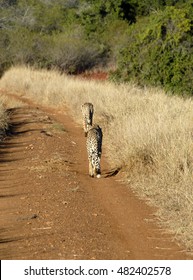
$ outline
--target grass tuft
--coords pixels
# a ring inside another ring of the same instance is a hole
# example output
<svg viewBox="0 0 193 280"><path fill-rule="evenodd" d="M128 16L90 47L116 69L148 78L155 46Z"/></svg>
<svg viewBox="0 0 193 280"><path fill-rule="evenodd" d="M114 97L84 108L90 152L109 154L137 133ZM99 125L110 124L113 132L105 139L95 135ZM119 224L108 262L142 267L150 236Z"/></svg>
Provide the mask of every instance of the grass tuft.
<svg viewBox="0 0 193 280"><path fill-rule="evenodd" d="M1 98L1 95L0 98L0 141L1 141L5 134L5 132L8 128L8 115L5 108L3 101Z"/></svg>

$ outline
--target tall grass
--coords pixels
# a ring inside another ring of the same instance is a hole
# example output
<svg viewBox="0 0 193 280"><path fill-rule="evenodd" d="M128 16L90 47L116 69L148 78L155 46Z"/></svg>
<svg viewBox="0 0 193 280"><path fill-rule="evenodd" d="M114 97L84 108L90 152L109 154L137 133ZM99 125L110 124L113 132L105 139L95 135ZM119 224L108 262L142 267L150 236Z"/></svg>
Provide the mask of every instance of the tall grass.
<svg viewBox="0 0 193 280"><path fill-rule="evenodd" d="M20 107L24 106L24 103L22 101L16 100L14 100L16 99L6 95L4 91L0 91L0 141L2 140L5 135L7 128L8 130L9 125L10 113L8 109L14 108L16 107Z"/></svg>
<svg viewBox="0 0 193 280"><path fill-rule="evenodd" d="M3 99L0 95L0 142L5 134L5 131L8 127L8 115L5 108L4 103L4 97Z"/></svg>
<svg viewBox="0 0 193 280"><path fill-rule="evenodd" d="M87 81L59 74L55 71L40 71L24 67L15 67L6 72L0 81L0 88L28 97L44 105L56 107L61 110L67 105L76 121L81 124L81 104L85 102L92 102L95 108L94 121L101 125L104 133L104 149L111 167L121 168L123 178L128 184L140 197L144 198L151 204L158 207L158 216L161 223L166 225L180 242L184 243L188 250L193 250L193 133L193 99L184 100L178 97L171 97L165 94L162 90L154 88L139 88L133 84L125 85L117 85L107 82Z"/></svg>

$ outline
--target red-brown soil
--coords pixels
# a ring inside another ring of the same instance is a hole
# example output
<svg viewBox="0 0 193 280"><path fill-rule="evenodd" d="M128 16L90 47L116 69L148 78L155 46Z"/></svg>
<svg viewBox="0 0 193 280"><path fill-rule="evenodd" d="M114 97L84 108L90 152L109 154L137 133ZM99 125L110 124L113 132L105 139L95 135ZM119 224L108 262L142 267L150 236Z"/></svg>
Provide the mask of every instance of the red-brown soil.
<svg viewBox="0 0 193 280"><path fill-rule="evenodd" d="M143 259L190 259L183 248L177 245L173 240L173 236L166 233L156 225L156 220L153 210L143 201L138 199L129 187L121 183L121 174L114 175L113 170L109 170L105 155L105 149L102 158L102 179L95 179L88 177L88 166L83 129L76 124L70 116L68 110L60 111L35 105L31 102L23 99L27 106L10 110L11 122L9 135L0 144L0 253L1 259Z"/></svg>
<svg viewBox="0 0 193 280"><path fill-rule="evenodd" d="M78 78L82 78L88 80L97 80L104 81L108 79L108 74L107 72L99 71L97 72L91 72L83 73L79 75L78 74Z"/></svg>

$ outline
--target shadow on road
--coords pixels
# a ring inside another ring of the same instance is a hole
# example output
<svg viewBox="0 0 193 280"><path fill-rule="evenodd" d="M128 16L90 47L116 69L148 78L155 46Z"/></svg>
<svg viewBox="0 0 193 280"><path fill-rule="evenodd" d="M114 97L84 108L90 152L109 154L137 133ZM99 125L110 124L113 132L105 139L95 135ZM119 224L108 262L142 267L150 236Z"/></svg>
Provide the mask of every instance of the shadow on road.
<svg viewBox="0 0 193 280"><path fill-rule="evenodd" d="M13 248L17 249L14 242L22 239L22 237L18 237L17 231L15 231L23 220L17 220L17 205L15 201L19 201L20 197L27 195L28 190L24 191L24 189L21 190L20 186L25 186L25 172L21 172L21 162L30 156L30 154L25 152L26 150L31 148L30 134L40 132L45 128L45 124L49 124L52 122L46 116L41 113L41 111L35 108L25 107L15 108L7 110L9 117L9 125L5 135L0 143L0 246L0 255L1 259L9 259L14 255ZM7 245L11 243L14 245L9 246ZM12 248L10 252L7 248ZM16 197L20 196L19 199Z"/></svg>

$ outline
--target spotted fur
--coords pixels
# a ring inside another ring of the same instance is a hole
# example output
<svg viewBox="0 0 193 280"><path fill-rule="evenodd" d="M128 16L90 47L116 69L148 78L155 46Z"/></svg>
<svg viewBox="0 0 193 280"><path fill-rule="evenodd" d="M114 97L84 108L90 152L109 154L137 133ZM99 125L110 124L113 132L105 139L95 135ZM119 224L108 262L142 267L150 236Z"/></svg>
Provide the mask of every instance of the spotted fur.
<svg viewBox="0 0 193 280"><path fill-rule="evenodd" d="M84 103L81 107L82 112L83 116L83 125L85 136L86 137L90 126L92 126L93 119L93 115L94 111L93 104L91 103Z"/></svg>
<svg viewBox="0 0 193 280"><path fill-rule="evenodd" d="M86 142L88 156L89 166L89 174L91 177L95 177L100 178L101 174L101 170L100 163L102 151L102 136L103 138L102 130L98 125L94 125L92 128L91 126L87 133L87 137Z"/></svg>

